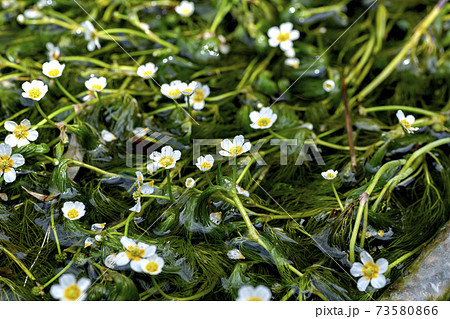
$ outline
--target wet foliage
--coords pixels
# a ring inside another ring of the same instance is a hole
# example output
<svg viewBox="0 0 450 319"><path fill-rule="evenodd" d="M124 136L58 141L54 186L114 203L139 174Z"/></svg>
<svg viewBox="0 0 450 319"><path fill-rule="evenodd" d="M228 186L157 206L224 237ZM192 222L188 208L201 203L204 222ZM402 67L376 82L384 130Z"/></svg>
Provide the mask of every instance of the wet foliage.
<svg viewBox="0 0 450 319"><path fill-rule="evenodd" d="M26 159L12 184L0 179L0 300L54 300L48 290L64 272L91 279L92 285L87 292L87 300L235 300L242 285L270 287L273 300L377 300L388 286L402 279L409 266L448 220L450 203L449 135L450 30L449 5L435 1L277 1L195 1L195 12L188 18L174 12L177 1L110 0L78 1L82 8L73 1L3 1L0 16L0 143L9 135L4 122L28 119L39 134L38 140L12 150ZM122 235L155 247L165 263L162 272L156 275L133 271L127 266L108 265L105 258L125 250L120 241ZM249 198L232 188L234 162L218 156L207 176L194 165L197 156L217 153L221 140L243 134L263 161L248 152L236 158L237 184L249 192ZM359 291L349 268L363 250L390 263L385 288ZM202 110L191 110L183 98L173 101L162 94L159 85L177 80L209 85L210 93ZM299 66L287 65L284 51L268 44L268 29L290 21L301 36L293 45ZM160 168L153 174L147 171L150 153L168 145L182 154L173 169ZM42 74L42 64L49 60L47 42L60 48L53 56L66 65L62 77L51 79ZM270 129L252 129L249 113L269 105L278 118ZM49 86L46 95L37 103L21 96L23 81L41 80ZM347 134L343 91L348 97L355 149L356 170L352 170ZM144 173L145 182L154 181L155 193L140 198L141 212L130 211L139 196L136 171ZM85 203L86 215L75 221L64 217L62 207L68 201ZM89 52L82 21L92 20L101 47ZM417 118L412 126L420 128L410 135L395 116L398 109ZM93 75L107 78L107 86L98 94L86 89L85 82ZM137 67L151 61L159 68L152 79L145 80L136 74ZM332 168L340 173L333 181L325 180L320 173ZM107 142L101 131L110 131L117 139ZM91 230L93 223L107 223L102 230ZM330 90L323 86L326 80L334 80L335 87ZM185 186L188 177L196 181L194 189ZM229 256L233 248L240 251L239 258ZM344 206L342 210L333 191L332 184ZM85 248L86 238L96 238ZM218 221L211 220L211 214L221 217Z"/></svg>

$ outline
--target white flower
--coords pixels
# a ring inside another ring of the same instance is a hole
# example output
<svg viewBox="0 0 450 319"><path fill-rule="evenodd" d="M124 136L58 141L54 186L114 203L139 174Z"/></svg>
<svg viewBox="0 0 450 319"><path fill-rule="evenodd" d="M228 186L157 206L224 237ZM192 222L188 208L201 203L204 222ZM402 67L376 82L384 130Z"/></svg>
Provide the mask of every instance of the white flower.
<svg viewBox="0 0 450 319"><path fill-rule="evenodd" d="M307 128L309 130L313 130L313 124L312 124L308 122L309 123L305 123L300 126L300 128Z"/></svg>
<svg viewBox="0 0 450 319"><path fill-rule="evenodd" d="M236 189L237 193L243 195L247 197L249 197L249 192L237 185L236 184Z"/></svg>
<svg viewBox="0 0 450 319"><path fill-rule="evenodd" d="M65 67L65 64L60 64L58 60L52 60L49 62L45 62L42 67L43 73L45 75L50 78L56 78L61 76L63 71Z"/></svg>
<svg viewBox="0 0 450 319"><path fill-rule="evenodd" d="M265 286L261 285L260 285L255 288L249 285L244 285L239 289L238 293L238 297L235 301L270 301L270 300L272 296L271 290Z"/></svg>
<svg viewBox="0 0 450 319"><path fill-rule="evenodd" d="M193 2L185 1L181 1L181 3L177 6L175 8L176 14L177 12L180 16L187 17L188 17L192 15L195 9L194 3Z"/></svg>
<svg viewBox="0 0 450 319"><path fill-rule="evenodd" d="M42 99L44 97L48 90L48 86L44 84L44 82L37 80L33 80L31 83L27 81L22 84L22 88L25 92L21 93L24 98L29 98L38 101Z"/></svg>
<svg viewBox="0 0 450 319"><path fill-rule="evenodd" d="M159 164L156 162L152 162L147 165L147 170L149 174L154 174L159 168Z"/></svg>
<svg viewBox="0 0 450 319"><path fill-rule="evenodd" d="M357 286L359 291L365 291L370 282L374 288L379 289L386 285L386 278L383 274L388 270L388 262L385 258L378 259L376 263L374 263L373 259L366 251L362 251L360 257L362 263L358 262L354 262L350 270L351 274L356 277L361 277L358 281Z"/></svg>
<svg viewBox="0 0 450 319"><path fill-rule="evenodd" d="M85 293L91 285L91 280L87 278L80 278L77 282L75 275L71 274L63 274L59 279L59 284L55 284L50 288L50 293L53 298L58 299L62 301L79 301L83 300L87 297Z"/></svg>
<svg viewBox="0 0 450 319"><path fill-rule="evenodd" d="M286 57L290 58L294 58L295 56L295 50L292 48L288 49L283 51Z"/></svg>
<svg viewBox="0 0 450 319"><path fill-rule="evenodd" d="M56 46L49 42L45 44L48 51L47 53L49 61L50 60L56 60L58 59L60 55L60 51L59 47Z"/></svg>
<svg viewBox="0 0 450 319"><path fill-rule="evenodd" d="M211 213L209 217L211 222L217 225L220 224L220 223L222 219L222 213L220 212L216 212L218 213Z"/></svg>
<svg viewBox="0 0 450 319"><path fill-rule="evenodd" d="M81 27L85 29L85 40L89 41L87 47L89 51L94 51L96 46L99 50L101 47L97 34L97 32L93 25L90 21L83 21L85 22L81 23Z"/></svg>
<svg viewBox="0 0 450 319"><path fill-rule="evenodd" d="M150 130L147 128L138 127L133 130L133 135L134 133L136 137L140 138L145 136Z"/></svg>
<svg viewBox="0 0 450 319"><path fill-rule="evenodd" d="M234 137L233 141L226 139L221 142L221 147L224 149L220 151L219 152L220 155L230 157L234 157L244 153L250 150L251 148L251 143L249 142L244 143L244 137L241 135L237 135L239 136Z"/></svg>
<svg viewBox="0 0 450 319"><path fill-rule="evenodd" d="M101 235L95 235L95 237L94 237L96 241L100 241L99 242L103 240L103 236Z"/></svg>
<svg viewBox="0 0 450 319"><path fill-rule="evenodd" d="M176 162L180 159L181 155L181 151L177 150L174 151L172 147L168 146L164 146L166 147L163 147L161 153L156 151L155 151L150 155L150 159L151 159L157 162L159 167L162 167L166 169L170 169L174 167L175 167Z"/></svg>
<svg viewBox="0 0 450 319"><path fill-rule="evenodd" d="M4 201L8 201L8 195L5 193L0 193L0 199Z"/></svg>
<svg viewBox="0 0 450 319"><path fill-rule="evenodd" d="M141 272L142 270L140 263L141 259L147 258L155 254L156 250L156 246L151 246L141 242L137 243L131 239L124 236L120 239L122 244L126 250L126 251L118 253L115 261L116 261L117 266L124 266L130 263L130 267L137 272Z"/></svg>
<svg viewBox="0 0 450 319"><path fill-rule="evenodd" d="M140 260L141 271L147 273L151 275L156 275L160 273L161 272L164 265L164 259L160 257L155 254L155 255L150 256L149 258L143 259Z"/></svg>
<svg viewBox="0 0 450 319"><path fill-rule="evenodd" d="M277 118L277 114L274 114L270 107L263 107L259 112L257 111L252 111L250 114L250 119L253 123L249 125L255 129L261 129L270 128L276 120Z"/></svg>
<svg viewBox="0 0 450 319"><path fill-rule="evenodd" d="M401 124L406 130L408 133L412 133L420 129L416 127L414 129L412 126L415 120L415 118L413 115L409 115L405 117L404 113L400 110L398 110L396 114L397 117Z"/></svg>
<svg viewBox="0 0 450 319"><path fill-rule="evenodd" d="M234 260L238 260L245 259L245 255L244 257L239 249L233 249L227 252L228 259L229 258Z"/></svg>
<svg viewBox="0 0 450 319"><path fill-rule="evenodd" d="M115 269L116 268L116 264L117 254L111 254L107 256L104 261L105 266L111 269Z"/></svg>
<svg viewBox="0 0 450 319"><path fill-rule="evenodd" d="M295 69L297 69L299 67L300 61L298 58L289 58L285 60L285 65L290 66Z"/></svg>
<svg viewBox="0 0 450 319"><path fill-rule="evenodd" d="M4 143L0 143L0 177L4 175L4 179L6 183L10 183L16 180L16 173L15 168L22 166L25 162L24 158L21 154L17 154L11 155L12 151L12 147Z"/></svg>
<svg viewBox="0 0 450 319"><path fill-rule="evenodd" d="M104 129L104 130L101 131L102 139L107 142L110 142L116 140L117 138L114 134Z"/></svg>
<svg viewBox="0 0 450 319"><path fill-rule="evenodd" d="M207 171L211 169L214 163L214 159L213 156L208 154L209 155L204 156L200 156L197 160L196 166L202 171Z"/></svg>
<svg viewBox="0 0 450 319"><path fill-rule="evenodd" d="M335 88L335 82L332 80L327 80L323 82L323 88L326 92L330 92L334 90Z"/></svg>
<svg viewBox="0 0 450 319"><path fill-rule="evenodd" d="M106 78L102 77L98 78L94 77L91 77L90 79L85 82L85 85L88 90L100 92L106 87L107 83Z"/></svg>
<svg viewBox="0 0 450 319"><path fill-rule="evenodd" d="M137 75L145 79L152 78L157 71L159 69L152 63L150 62L146 64L139 66L137 70Z"/></svg>
<svg viewBox="0 0 450 319"><path fill-rule="evenodd" d="M190 102L193 107L194 110L200 110L204 108L205 104L205 99L209 96L210 92L210 87L209 89L208 85L204 85L198 87L193 95L190 96Z"/></svg>
<svg viewBox="0 0 450 319"><path fill-rule="evenodd" d="M141 210L141 197L138 197L136 201L136 204L131 208L128 210L133 211L139 213Z"/></svg>
<svg viewBox="0 0 450 319"><path fill-rule="evenodd" d="M194 179L189 177L189 178L186 179L185 186L188 188L192 188L194 187L196 183Z"/></svg>
<svg viewBox="0 0 450 319"><path fill-rule="evenodd" d="M12 147L20 147L28 144L32 141L36 140L38 136L38 131L30 129L31 125L29 120L26 119L21 121L19 126L16 122L10 121L6 121L4 125L6 130L13 133L6 136L5 143Z"/></svg>
<svg viewBox="0 0 450 319"><path fill-rule="evenodd" d="M62 208L63 213L64 217L65 217L71 220L75 220L79 219L85 215L85 206L83 203L78 201L74 202L68 201L70 202L65 202Z"/></svg>
<svg viewBox="0 0 450 319"><path fill-rule="evenodd" d="M328 180L332 180L337 176L338 172L336 169L336 171L330 170L325 171L327 172L323 172L321 173L322 177Z"/></svg>
<svg viewBox="0 0 450 319"><path fill-rule="evenodd" d="M139 171L137 171L136 174L137 178L138 190L141 194L148 195L153 193L154 192L153 181L152 181L145 183L144 184L144 179L143 174Z"/></svg>
<svg viewBox="0 0 450 319"><path fill-rule="evenodd" d="M299 30L292 30L293 24L289 22L281 24L279 28L277 27L271 27L268 31L269 40L269 44L271 47L275 47L279 45L282 50L290 50L293 46L293 41L298 39L300 35Z"/></svg>
<svg viewBox="0 0 450 319"><path fill-rule="evenodd" d="M96 223L91 225L91 231L100 231L104 229L106 225L106 223Z"/></svg>
<svg viewBox="0 0 450 319"><path fill-rule="evenodd" d="M88 237L87 239L86 237L84 248L86 248L94 244L95 243L95 239L94 239L90 237Z"/></svg>
<svg viewBox="0 0 450 319"><path fill-rule="evenodd" d="M181 81L177 80L170 82L170 86L169 84L163 84L161 87L161 93L166 96L172 99L176 99L180 97L181 97L182 94L178 87L181 83Z"/></svg>
<svg viewBox="0 0 450 319"><path fill-rule="evenodd" d="M180 82L178 85L178 90L185 96L190 96L196 91L200 84L198 82L194 81L193 81L188 84L184 82Z"/></svg>

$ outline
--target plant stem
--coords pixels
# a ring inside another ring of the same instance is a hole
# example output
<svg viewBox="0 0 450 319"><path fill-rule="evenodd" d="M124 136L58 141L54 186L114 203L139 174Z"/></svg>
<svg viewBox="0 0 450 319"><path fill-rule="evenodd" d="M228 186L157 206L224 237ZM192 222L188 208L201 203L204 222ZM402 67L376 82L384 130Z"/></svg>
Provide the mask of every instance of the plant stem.
<svg viewBox="0 0 450 319"><path fill-rule="evenodd" d="M53 112L47 117L50 118L50 119L61 113L65 112L66 111L73 110L74 108L73 104L68 106L62 107L62 108ZM35 124L37 125L32 126L32 129L35 129L47 123L47 119L45 119ZM75 113L73 111L73 113L71 115Z"/></svg>
<svg viewBox="0 0 450 319"><path fill-rule="evenodd" d="M368 202L369 197L372 192L376 186L383 173L392 167L399 166L405 164L407 160L401 159L402 160L397 160L389 162L383 165L378 171L374 177L371 183L366 190L360 197L360 202L350 242L350 262L355 262L355 253L354 249L359 229L360 224L365 207L364 207Z"/></svg>
<svg viewBox="0 0 450 319"><path fill-rule="evenodd" d="M234 157L233 160L233 186L236 185L237 179L237 157Z"/></svg>
<svg viewBox="0 0 450 319"><path fill-rule="evenodd" d="M170 201L173 202L173 197L171 183L170 172L167 168L166 170L166 174L167 182L169 197Z"/></svg>
<svg viewBox="0 0 450 319"><path fill-rule="evenodd" d="M445 116L435 112L419 108L408 106L392 105L388 105L390 106L378 106L367 108L362 109L362 112L365 113L375 112L382 111L394 111L401 110L409 112L412 112L429 116L433 117L444 118L445 120Z"/></svg>
<svg viewBox="0 0 450 319"><path fill-rule="evenodd" d="M60 89L70 100L76 104L79 104L79 101L64 88L59 81L58 78L54 78L55 82Z"/></svg>
<svg viewBox="0 0 450 319"><path fill-rule="evenodd" d="M213 185L210 178L208 171L203 172L205 173L205 176L207 181L210 186L214 186Z"/></svg>
<svg viewBox="0 0 450 319"><path fill-rule="evenodd" d="M46 283L43 286L43 288L45 288L62 275L72 264L74 262L75 256L74 256L68 264L57 274ZM80 247L77 252L79 252L81 249L81 247Z"/></svg>
<svg viewBox="0 0 450 319"><path fill-rule="evenodd" d="M132 211L134 212L131 212L127 219L126 218L124 232L124 236L127 236L128 235L129 223L130 223L132 218L135 216L136 212Z"/></svg>
<svg viewBox="0 0 450 319"><path fill-rule="evenodd" d="M79 161L71 159L70 162L76 166L84 167L97 172L101 174L107 175L113 177L119 177L119 175L117 174L108 172L96 167Z"/></svg>
<svg viewBox="0 0 450 319"><path fill-rule="evenodd" d="M170 197L159 195L141 195L141 197L152 198L157 198L161 199L170 200Z"/></svg>
<svg viewBox="0 0 450 319"><path fill-rule="evenodd" d="M333 182L331 182L331 186L337 200L341 209L341 212L344 212L344 207L339 197Z"/></svg>
<svg viewBox="0 0 450 319"><path fill-rule="evenodd" d="M36 281L36 279L32 273L28 269L17 257L3 246L0 245L0 251L2 250L26 273L28 277L32 279L34 281Z"/></svg>
<svg viewBox="0 0 450 319"><path fill-rule="evenodd" d="M388 270L389 271L400 263L412 256L419 251L419 250L424 248L429 241L426 242L420 245L413 250L411 252L407 253L390 264L389 263Z"/></svg>
<svg viewBox="0 0 450 319"><path fill-rule="evenodd" d="M231 192L232 196L233 199L242 216L250 234L250 239L256 242L260 243L261 241L259 236L250 219L247 213L245 208L240 200L238 196L235 192Z"/></svg>
<svg viewBox="0 0 450 319"><path fill-rule="evenodd" d="M382 72L360 92L357 96L357 100L361 101L373 91L380 84L394 71L396 67L407 54L416 46L423 34L438 16L447 0L441 0L425 18L416 26L415 31L410 40L405 44L401 50Z"/></svg>
<svg viewBox="0 0 450 319"><path fill-rule="evenodd" d="M365 235L367 230L368 216L368 205L365 205L364 210L363 228L362 231L360 244L360 248L363 249L365 240Z"/></svg>
<svg viewBox="0 0 450 319"><path fill-rule="evenodd" d="M38 102L39 101L35 101L35 104L38 111L44 118L45 120L46 118L47 122L55 126L56 126L55 122L52 121L44 112L41 108Z"/></svg>
<svg viewBox="0 0 450 319"><path fill-rule="evenodd" d="M51 226L54 234L55 240L57 247L58 252L61 256L61 250L57 234L54 219L54 211L52 207L51 209Z"/></svg>
<svg viewBox="0 0 450 319"><path fill-rule="evenodd" d="M190 98L188 95L186 98L186 101L188 109L188 113L191 114L192 114L191 111Z"/></svg>

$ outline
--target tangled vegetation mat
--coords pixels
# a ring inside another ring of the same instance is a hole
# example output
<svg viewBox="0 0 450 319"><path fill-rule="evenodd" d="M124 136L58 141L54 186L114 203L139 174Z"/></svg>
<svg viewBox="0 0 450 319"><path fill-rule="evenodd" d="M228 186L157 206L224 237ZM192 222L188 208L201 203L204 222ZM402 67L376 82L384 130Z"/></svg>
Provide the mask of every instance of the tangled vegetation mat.
<svg viewBox="0 0 450 319"><path fill-rule="evenodd" d="M448 222L450 177L449 144L450 17L448 1L296 0L214 0L210 1L132 0L1 0L0 21L0 300L376 300L408 274L409 267ZM440 285L445 293L424 298L446 298L448 274Z"/></svg>

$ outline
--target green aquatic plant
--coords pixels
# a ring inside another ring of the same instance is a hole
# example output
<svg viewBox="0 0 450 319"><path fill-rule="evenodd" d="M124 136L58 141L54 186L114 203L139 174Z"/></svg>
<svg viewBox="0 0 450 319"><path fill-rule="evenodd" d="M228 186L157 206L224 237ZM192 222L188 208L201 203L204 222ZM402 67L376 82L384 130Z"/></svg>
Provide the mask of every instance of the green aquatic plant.
<svg viewBox="0 0 450 319"><path fill-rule="evenodd" d="M422 249L428 246L448 220L450 181L450 120L448 47L450 43L448 1L395 2L379 1L196 1L188 4L175 1L60 1L41 6L32 1L3 1L0 24L0 300L340 300L378 300L391 284L400 281ZM352 275L365 279L359 285Z"/></svg>

